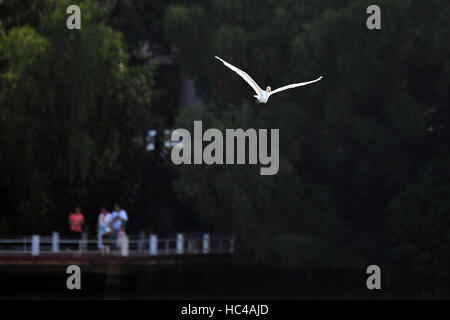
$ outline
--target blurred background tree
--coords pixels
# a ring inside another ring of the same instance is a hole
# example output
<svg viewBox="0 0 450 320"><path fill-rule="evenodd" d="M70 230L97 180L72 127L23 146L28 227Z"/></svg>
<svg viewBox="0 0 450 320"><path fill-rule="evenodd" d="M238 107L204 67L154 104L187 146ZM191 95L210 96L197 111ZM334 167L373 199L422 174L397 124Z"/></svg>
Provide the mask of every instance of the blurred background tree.
<svg viewBox="0 0 450 320"><path fill-rule="evenodd" d="M120 34L101 22L107 12L94 3L87 1L80 4L82 12L82 29L73 33L65 28L67 2L59 2L48 15L43 16L35 29L29 26L17 26L4 30L1 42L1 57L3 61L1 99L1 122L2 156L0 168L2 173L3 223L11 224L8 228L9 233L48 232L53 229L65 230L67 215L78 202L86 212L93 213L88 216L89 226L94 229L99 206L106 200L127 203L131 210L140 202L138 192L142 184L141 177L149 157L145 152L146 132L158 119L151 111L153 71L151 66L127 66L128 55Z"/></svg>
<svg viewBox="0 0 450 320"><path fill-rule="evenodd" d="M365 10L371 1L265 1L256 3L244 1L198 1L193 4L173 5L167 10L164 23L167 35L179 53L180 63L196 80L198 93L205 101L197 109L182 112L178 121L180 127L190 127L194 119L207 120L207 126L222 128L280 128L280 172L274 177L259 177L256 168L226 167L214 168L180 167L175 187L179 196L199 213L212 219L218 229L238 232L243 256L252 261L298 268L357 268L375 261L382 265L425 271L419 274L444 277L449 254L448 217L450 212L445 200L448 187L445 150L450 138L448 130L450 29L443 27L450 16L449 5L444 1L433 1L432 5L417 1L381 1L377 3L382 9L382 31L367 31ZM270 85L275 87L324 75L321 83L275 96L268 105L249 106L251 89L238 76L213 59L216 54L245 70L263 87ZM415 236L417 232L427 225L427 235Z"/></svg>

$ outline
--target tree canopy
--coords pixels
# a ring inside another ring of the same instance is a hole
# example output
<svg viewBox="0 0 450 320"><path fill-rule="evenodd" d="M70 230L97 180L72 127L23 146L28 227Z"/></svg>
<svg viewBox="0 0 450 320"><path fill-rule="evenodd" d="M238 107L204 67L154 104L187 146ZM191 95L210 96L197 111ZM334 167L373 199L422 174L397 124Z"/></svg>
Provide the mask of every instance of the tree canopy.
<svg viewBox="0 0 450 320"><path fill-rule="evenodd" d="M132 162L143 163L145 145L135 137L143 137L156 121L151 111L153 72L151 66L133 67L126 65L129 57L120 34L102 22L106 13L101 7L89 1L80 4L83 14L82 29L76 32L69 32L65 26L67 2L58 1L53 10L43 17L35 27L18 25L5 29L0 40L0 55L3 62L0 97L1 121L0 136L2 148L0 161L2 200L5 210L0 225L6 234L18 229L25 233L36 232L48 232L55 228L59 229L66 223L68 211L77 203L86 206L88 211L98 212L102 201L131 201L140 185L139 177L143 166L135 166ZM91 226L95 228L95 217L91 216Z"/></svg>
<svg viewBox="0 0 450 320"><path fill-rule="evenodd" d="M373 32L366 28L366 9L370 1L269 1L199 1L189 4L171 6L166 12L165 23L167 35L177 50L183 67L196 81L198 93L204 102L195 109L182 112L178 121L179 126L189 128L194 120L202 119L208 126L218 128L280 128L280 170L277 176L259 177L254 167L243 166L210 168L180 167L175 187L180 197L224 231L237 231L244 256L254 261L300 268L357 267L373 261L392 266L406 266L426 274L445 276L449 256L448 221L450 210L445 192L449 186L447 174L449 131L449 29L443 27L450 16L449 5L444 1L435 1L431 4L418 1L378 1L382 11L382 30ZM274 96L268 105L251 105L251 89L245 82L214 59L215 54L245 70L263 87L270 85L274 87L324 76L322 82Z"/></svg>

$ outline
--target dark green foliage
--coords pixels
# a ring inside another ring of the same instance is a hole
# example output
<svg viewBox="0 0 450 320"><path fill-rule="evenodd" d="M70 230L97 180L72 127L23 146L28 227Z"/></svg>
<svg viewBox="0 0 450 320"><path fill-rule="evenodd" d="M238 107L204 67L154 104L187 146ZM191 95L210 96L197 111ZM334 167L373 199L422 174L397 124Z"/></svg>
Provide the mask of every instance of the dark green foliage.
<svg viewBox="0 0 450 320"><path fill-rule="evenodd" d="M6 63L2 73L0 97L1 118L0 135L2 149L0 161L2 200L2 234L13 233L49 232L54 229L65 230L68 214L78 202L88 214L88 223L93 230L99 206L105 201L120 201L132 208L137 203L136 194L142 184L141 177L146 158L145 145L136 137L145 137L145 133L158 120L151 113L152 71L150 67L127 67L128 55L122 43L121 35L101 22L104 10L88 1L80 4L82 12L82 30L71 32L65 26L67 16L65 12L68 2L60 2L57 8L48 15L42 18L36 30L27 26L17 26L5 32L0 43L1 57Z"/></svg>
<svg viewBox="0 0 450 320"><path fill-rule="evenodd" d="M446 1L381 1L377 3L382 9L382 31L369 31L366 27L366 9L371 1L242 1L210 1L169 7L165 19L166 33L179 52L184 69L197 79L199 93L204 99L204 105L178 119L179 126L190 128L194 119L208 120L208 126L220 128L280 128L280 171L277 176L260 177L256 168L233 167L213 168L199 167L181 168L175 185L179 195L188 203L194 203L197 211L215 221L218 228L238 232L242 253L250 260L299 268L346 267L362 268L371 263L390 264L443 278L448 275L449 248L448 159L447 147L450 140L449 123L450 51L449 30L450 7ZM214 59L215 54L245 70L263 87L270 85L274 88L289 83L308 80L323 74L324 79L317 84L275 95L267 105L247 106L243 101L252 102L252 91L245 82ZM219 85L218 80L226 80L226 85Z"/></svg>

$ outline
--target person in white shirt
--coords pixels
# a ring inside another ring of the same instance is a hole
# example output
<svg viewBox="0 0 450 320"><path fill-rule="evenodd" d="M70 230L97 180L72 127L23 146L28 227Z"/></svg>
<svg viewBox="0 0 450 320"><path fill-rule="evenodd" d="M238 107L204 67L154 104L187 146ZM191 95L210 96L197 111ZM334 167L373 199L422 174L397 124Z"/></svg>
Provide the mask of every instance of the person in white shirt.
<svg viewBox="0 0 450 320"><path fill-rule="evenodd" d="M116 243L120 232L124 233L125 231L125 226L128 221L128 216L125 210L121 209L121 208L117 202L114 206L114 210L112 213L111 219L111 223L110 224L112 229L113 235L113 243Z"/></svg>
<svg viewBox="0 0 450 320"><path fill-rule="evenodd" d="M111 227L110 227L112 215L108 211L105 207L102 207L101 212L99 215L97 227L98 243L98 249L102 250L104 246L103 245L103 241L109 242L108 241L110 238L112 231Z"/></svg>

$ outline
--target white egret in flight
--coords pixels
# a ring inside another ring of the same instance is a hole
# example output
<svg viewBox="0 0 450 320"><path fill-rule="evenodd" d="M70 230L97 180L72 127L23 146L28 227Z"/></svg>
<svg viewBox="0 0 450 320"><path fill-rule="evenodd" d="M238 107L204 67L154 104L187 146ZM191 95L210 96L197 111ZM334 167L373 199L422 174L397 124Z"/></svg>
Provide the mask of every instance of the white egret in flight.
<svg viewBox="0 0 450 320"><path fill-rule="evenodd" d="M322 76L314 80L306 82L292 84L284 86L272 91L270 86L267 86L266 90L262 90L254 80L245 72L225 61L217 56L214 57L218 59L223 62L223 64L229 68L234 71L239 75L253 88L256 93L257 94L253 96L258 99L257 100L258 103L266 103L271 95L285 90L294 88L307 85L318 81L322 79Z"/></svg>

